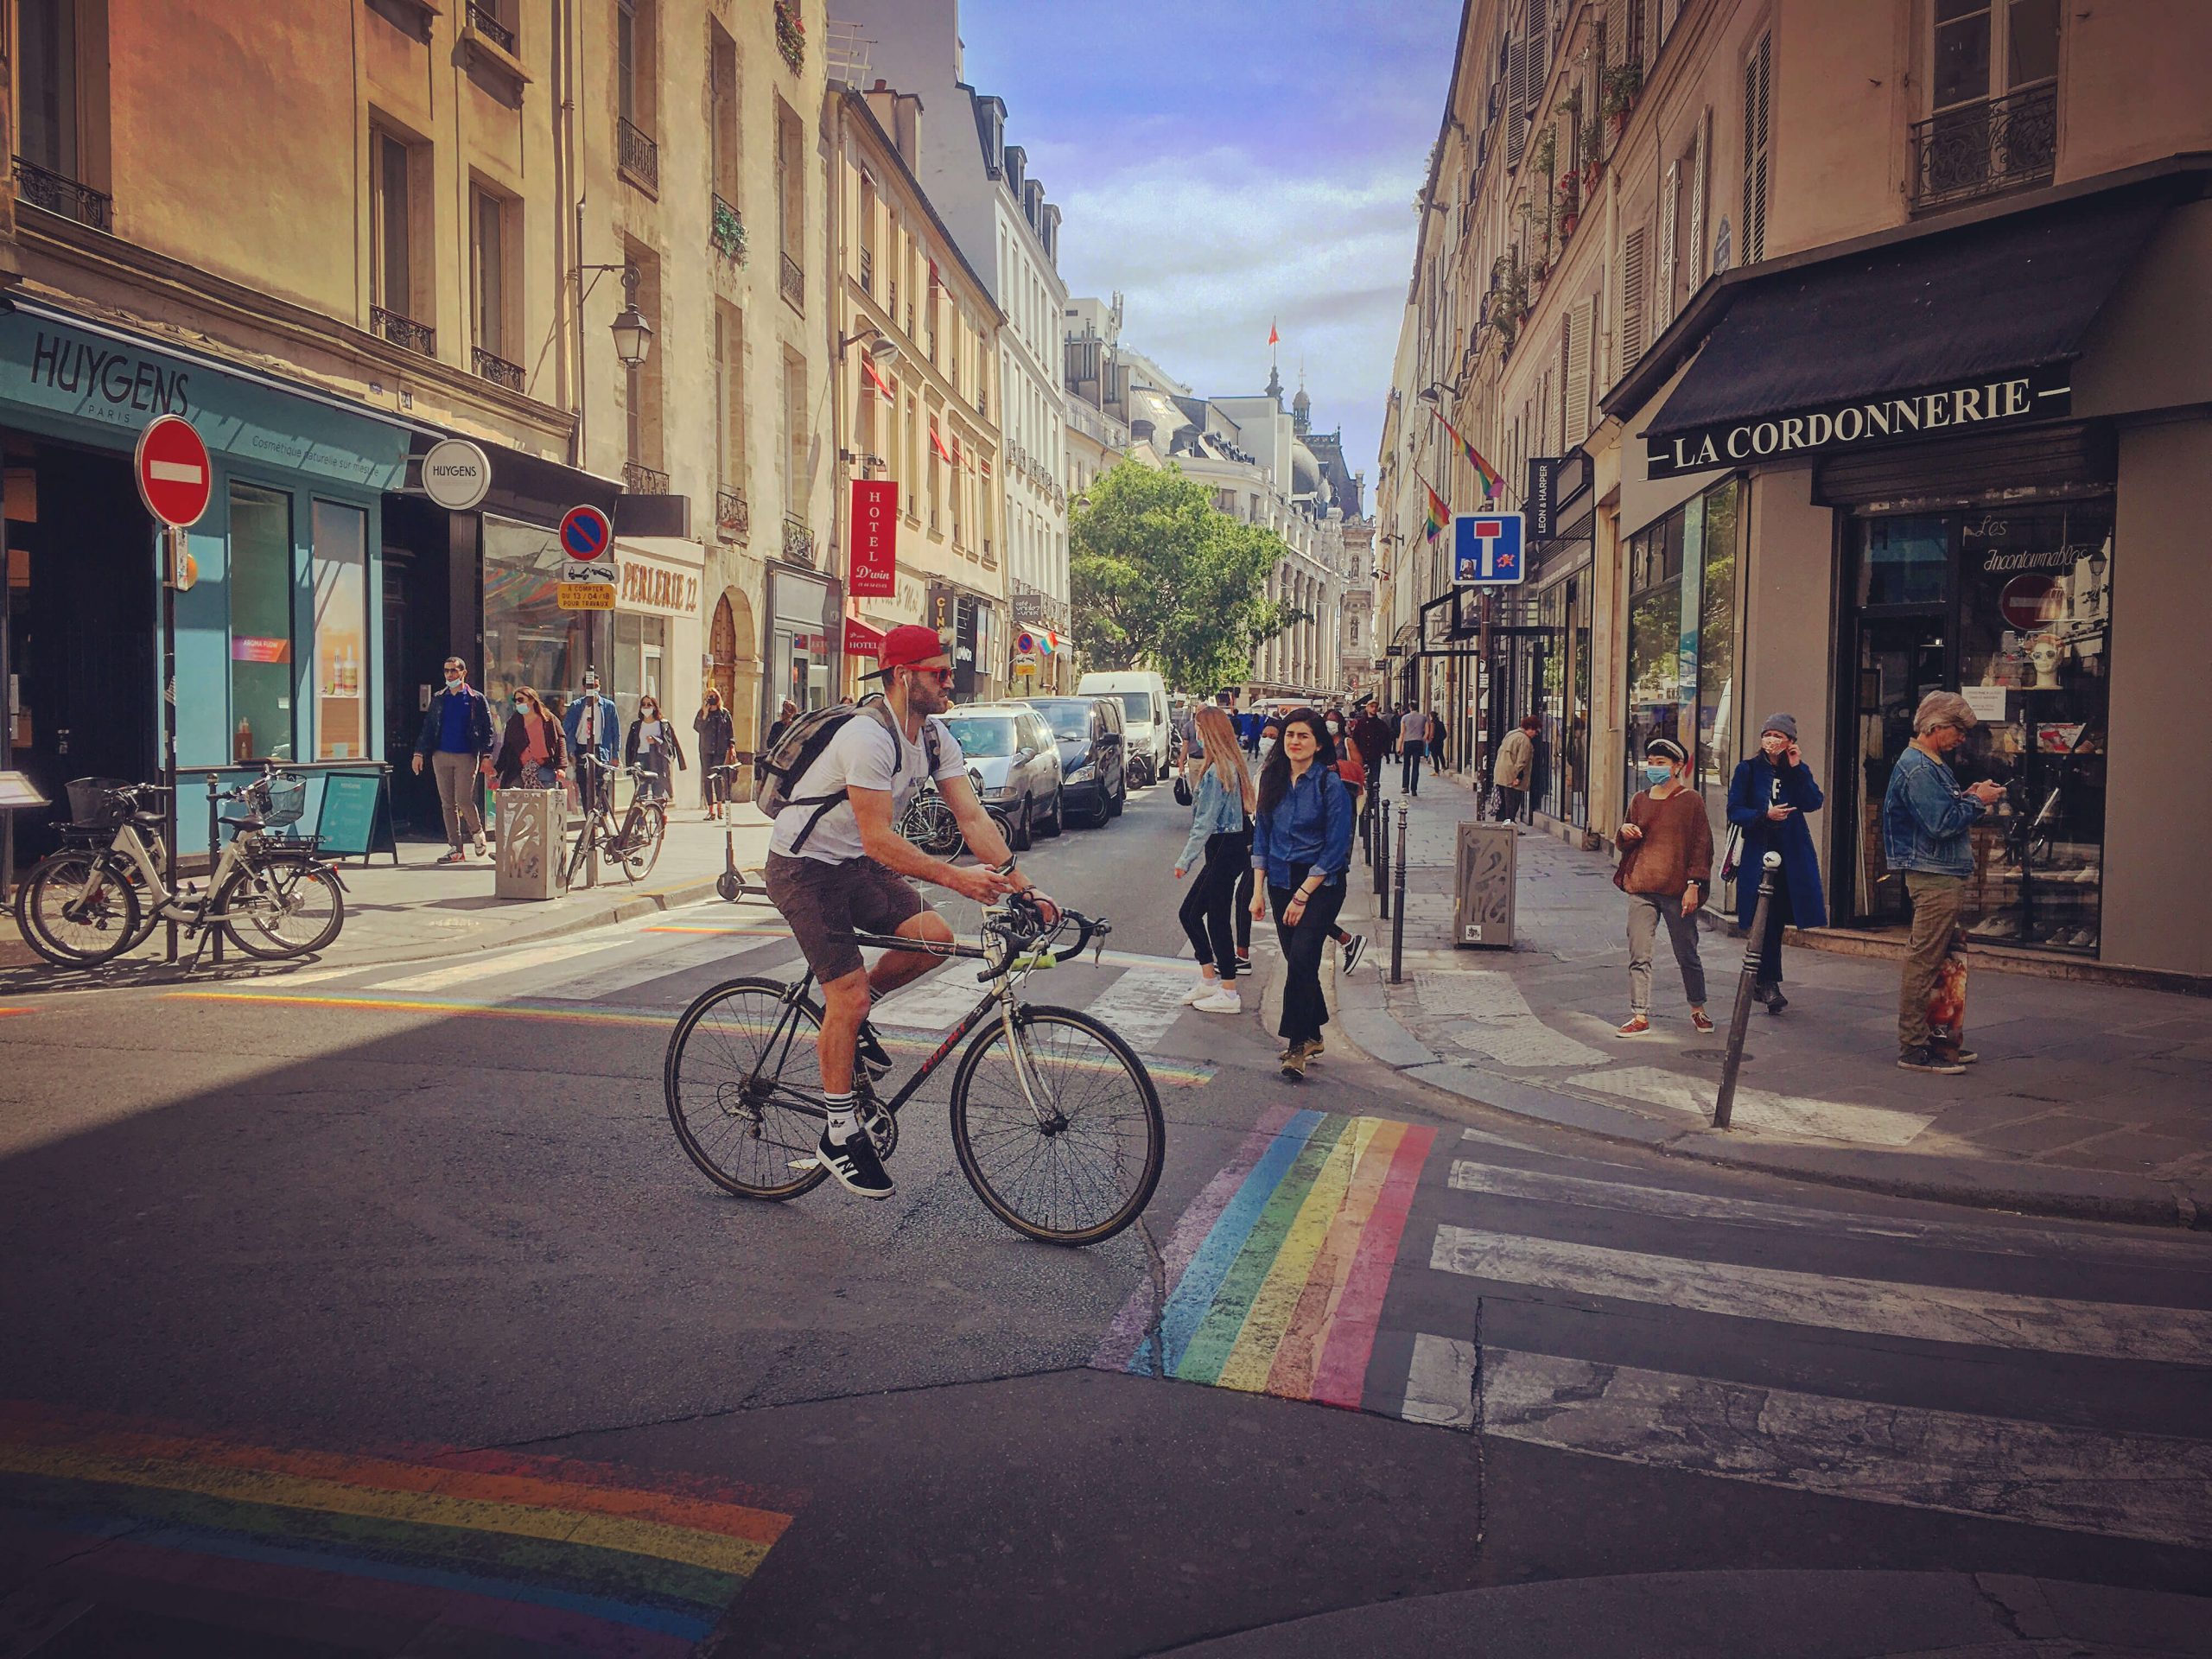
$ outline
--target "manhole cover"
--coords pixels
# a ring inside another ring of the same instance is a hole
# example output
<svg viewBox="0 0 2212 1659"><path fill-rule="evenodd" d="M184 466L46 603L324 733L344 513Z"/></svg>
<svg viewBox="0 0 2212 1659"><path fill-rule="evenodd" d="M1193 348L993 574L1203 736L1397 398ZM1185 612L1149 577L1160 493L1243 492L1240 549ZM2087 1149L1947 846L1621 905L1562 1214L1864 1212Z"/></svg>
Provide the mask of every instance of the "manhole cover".
<svg viewBox="0 0 2212 1659"><path fill-rule="evenodd" d="M1719 1048L1693 1048L1681 1051L1683 1058L1693 1059L1726 1062L1726 1050ZM1753 1051L1745 1050L1740 1057L1743 1061L1749 1061L1756 1058Z"/></svg>

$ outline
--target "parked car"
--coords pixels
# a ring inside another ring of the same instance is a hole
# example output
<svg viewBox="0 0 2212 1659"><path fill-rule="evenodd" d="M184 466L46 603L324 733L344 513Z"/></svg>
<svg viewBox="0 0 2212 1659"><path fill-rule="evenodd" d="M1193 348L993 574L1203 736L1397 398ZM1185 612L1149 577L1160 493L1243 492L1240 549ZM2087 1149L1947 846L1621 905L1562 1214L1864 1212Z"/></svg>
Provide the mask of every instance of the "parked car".
<svg viewBox="0 0 2212 1659"><path fill-rule="evenodd" d="M1065 798L1094 828L1121 814L1127 796L1126 741L1122 707L1118 698L1071 696L1027 699L1028 704L1044 719L1057 742Z"/></svg>
<svg viewBox="0 0 2212 1659"><path fill-rule="evenodd" d="M1059 748L1046 721L1026 702L1007 702L961 706L945 717L947 726L965 755L986 804L1003 813L1011 828L1010 844L1016 852L1028 849L1035 834L1058 835L1065 825Z"/></svg>
<svg viewBox="0 0 2212 1659"><path fill-rule="evenodd" d="M1123 707L1127 742L1127 766L1130 787L1143 788L1160 780L1169 767L1171 751L1168 695L1162 676L1151 671L1090 671L1081 676L1077 694L1086 696L1113 695Z"/></svg>

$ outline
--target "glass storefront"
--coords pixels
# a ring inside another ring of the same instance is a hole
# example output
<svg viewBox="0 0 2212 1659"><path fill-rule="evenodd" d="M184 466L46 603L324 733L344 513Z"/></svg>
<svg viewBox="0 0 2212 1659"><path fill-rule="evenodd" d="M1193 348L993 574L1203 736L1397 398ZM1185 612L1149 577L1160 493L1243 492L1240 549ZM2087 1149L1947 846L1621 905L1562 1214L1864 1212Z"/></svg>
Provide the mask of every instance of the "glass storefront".
<svg viewBox="0 0 2212 1659"><path fill-rule="evenodd" d="M292 496L285 492L233 482L229 492L231 531L228 577L231 712L234 715L231 760L296 760L292 683Z"/></svg>
<svg viewBox="0 0 2212 1659"><path fill-rule="evenodd" d="M668 629L667 618L618 612L611 619L613 628L612 661L606 690L613 699L625 729L636 715L640 696L650 694L661 707L664 715L673 718L673 711L667 707L664 687Z"/></svg>
<svg viewBox="0 0 2212 1659"><path fill-rule="evenodd" d="M835 590L829 583L781 569L771 572L770 588L772 605L769 671L766 688L772 721L781 700L788 698L804 712L828 706L838 698L836 650L841 641L831 634L836 617Z"/></svg>
<svg viewBox="0 0 2212 1659"><path fill-rule="evenodd" d="M495 709L506 709L517 687L529 686L550 701L557 697L563 704L582 685L583 670L590 662L593 612L560 610L556 591L563 558L555 531L485 514L482 520L485 658L480 684Z"/></svg>
<svg viewBox="0 0 2212 1659"><path fill-rule="evenodd" d="M2109 496L2075 502L1855 519L1855 683L1851 691L1853 912L1862 924L1897 925L1910 916L1902 877L1885 868L1879 813L1892 765L1910 740L1913 710L1928 690L1956 688L1974 707L1980 721L1953 762L1963 782L1987 779L2004 785L2007 796L1973 831L1974 861L1963 922L1970 940L2094 954L2100 941L2113 510Z"/></svg>
<svg viewBox="0 0 2212 1659"><path fill-rule="evenodd" d="M368 708L365 624L367 611L366 513L360 509L316 499L312 507L312 548L317 690L316 758L322 760L359 760L368 753Z"/></svg>
<svg viewBox="0 0 2212 1659"><path fill-rule="evenodd" d="M1706 798L1717 837L1725 833L1726 790L1740 751L1740 714L1734 692L1743 517L1741 481L1731 478L1691 499L1630 539L1627 707L1624 760L1625 801L1640 788L1644 745L1655 736L1674 739L1696 760L1696 785Z"/></svg>

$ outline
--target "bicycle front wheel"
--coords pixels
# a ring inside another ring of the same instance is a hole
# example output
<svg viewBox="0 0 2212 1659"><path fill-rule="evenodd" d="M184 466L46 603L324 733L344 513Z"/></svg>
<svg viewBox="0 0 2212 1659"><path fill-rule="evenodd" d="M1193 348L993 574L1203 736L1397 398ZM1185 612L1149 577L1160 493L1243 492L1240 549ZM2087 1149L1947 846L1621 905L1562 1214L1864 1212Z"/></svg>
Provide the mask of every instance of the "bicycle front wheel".
<svg viewBox="0 0 2212 1659"><path fill-rule="evenodd" d="M1009 1050L1004 1021L987 1027L964 1053L951 1090L951 1135L962 1171L988 1208L1010 1228L1040 1242L1075 1246L1101 1243L1124 1230L1146 1208L1158 1181L1164 1156L1164 1119L1155 1088L1141 1059L1116 1033L1090 1015L1068 1009L1033 1005L1016 1010L1014 1019L1020 1059Z"/></svg>
<svg viewBox="0 0 2212 1659"><path fill-rule="evenodd" d="M793 1162L814 1158L825 1121L816 1044L820 1013L810 1000L786 1001L790 987L771 980L750 977L711 987L684 1012L672 1034L664 1065L664 1095L671 1122L686 1156L718 1186L740 1196L780 1201L803 1194L824 1180L827 1172L817 1166L794 1170Z"/></svg>
<svg viewBox="0 0 2212 1659"><path fill-rule="evenodd" d="M288 958L322 950L336 939L344 923L344 899L337 878L327 869L298 855L261 855L258 865L238 871L219 894L213 909L226 917L225 929L233 944L246 955L266 960Z"/></svg>
<svg viewBox="0 0 2212 1659"><path fill-rule="evenodd" d="M619 856L626 878L632 883L642 880L655 866L661 849L664 821L655 808L640 806L626 829Z"/></svg>
<svg viewBox="0 0 2212 1659"><path fill-rule="evenodd" d="M135 944L140 937L140 901L122 861L100 855L64 851L44 859L17 889L15 914L22 936L44 959L61 968L101 965Z"/></svg>

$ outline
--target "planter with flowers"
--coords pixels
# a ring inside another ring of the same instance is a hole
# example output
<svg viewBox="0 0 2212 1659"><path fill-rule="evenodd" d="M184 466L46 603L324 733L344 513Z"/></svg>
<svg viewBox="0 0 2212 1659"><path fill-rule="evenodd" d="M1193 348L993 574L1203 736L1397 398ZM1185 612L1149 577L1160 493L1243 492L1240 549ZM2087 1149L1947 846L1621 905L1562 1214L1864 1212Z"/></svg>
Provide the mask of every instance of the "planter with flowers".
<svg viewBox="0 0 2212 1659"><path fill-rule="evenodd" d="M1560 180L1556 191L1556 198L1560 238L1562 244L1572 238L1578 226L1581 205L1581 181L1579 175L1571 174Z"/></svg>
<svg viewBox="0 0 2212 1659"><path fill-rule="evenodd" d="M1601 109L1609 124L1613 137L1618 137L1642 89L1641 65L1629 60L1605 70L1602 80Z"/></svg>
<svg viewBox="0 0 2212 1659"><path fill-rule="evenodd" d="M1594 115L1583 124L1580 134L1580 153L1583 159L1583 176L1586 198L1593 193L1603 165L1604 126L1600 119Z"/></svg>
<svg viewBox="0 0 2212 1659"><path fill-rule="evenodd" d="M774 0L773 15L778 48L787 66L796 73L803 68L805 44L804 29L798 0Z"/></svg>

